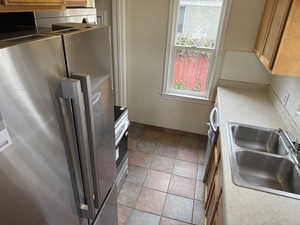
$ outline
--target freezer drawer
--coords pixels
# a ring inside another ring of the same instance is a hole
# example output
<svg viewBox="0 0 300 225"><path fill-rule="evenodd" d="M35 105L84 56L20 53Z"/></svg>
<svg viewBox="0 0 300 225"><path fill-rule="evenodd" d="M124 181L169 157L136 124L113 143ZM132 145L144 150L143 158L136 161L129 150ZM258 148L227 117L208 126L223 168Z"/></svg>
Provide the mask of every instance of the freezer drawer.
<svg viewBox="0 0 300 225"><path fill-rule="evenodd" d="M117 213L117 189L115 184L109 193L101 209L94 222L93 225L116 225L118 224Z"/></svg>

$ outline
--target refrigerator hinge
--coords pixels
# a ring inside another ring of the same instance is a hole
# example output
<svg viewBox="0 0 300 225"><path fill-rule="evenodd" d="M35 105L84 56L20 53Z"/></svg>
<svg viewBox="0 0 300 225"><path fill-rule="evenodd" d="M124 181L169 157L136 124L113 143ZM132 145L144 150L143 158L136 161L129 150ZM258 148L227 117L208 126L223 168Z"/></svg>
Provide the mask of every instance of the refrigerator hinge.
<svg viewBox="0 0 300 225"><path fill-rule="evenodd" d="M89 213L88 206L87 204L81 204L80 207L80 212L82 216L82 217L89 218L90 217Z"/></svg>

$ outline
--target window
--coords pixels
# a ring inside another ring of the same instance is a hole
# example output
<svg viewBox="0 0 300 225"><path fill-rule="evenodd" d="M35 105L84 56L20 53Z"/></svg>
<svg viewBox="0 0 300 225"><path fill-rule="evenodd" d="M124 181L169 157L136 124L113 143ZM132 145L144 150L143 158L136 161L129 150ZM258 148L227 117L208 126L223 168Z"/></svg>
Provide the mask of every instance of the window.
<svg viewBox="0 0 300 225"><path fill-rule="evenodd" d="M184 6L180 6L178 18L177 31L177 33L183 33L184 23L185 15L185 11L186 7Z"/></svg>
<svg viewBox="0 0 300 225"><path fill-rule="evenodd" d="M198 99L208 98L211 84L213 77L213 69L217 52L219 36L219 27L221 20L223 0L171 0L172 3L169 22L168 45L166 57L164 88L163 93L167 95L172 95Z"/></svg>

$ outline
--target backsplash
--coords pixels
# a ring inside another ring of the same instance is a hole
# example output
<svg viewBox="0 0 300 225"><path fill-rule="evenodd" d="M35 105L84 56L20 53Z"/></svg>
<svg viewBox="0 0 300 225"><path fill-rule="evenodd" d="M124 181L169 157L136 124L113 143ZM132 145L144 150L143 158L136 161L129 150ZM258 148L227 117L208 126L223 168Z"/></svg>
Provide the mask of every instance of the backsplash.
<svg viewBox="0 0 300 225"><path fill-rule="evenodd" d="M281 103L299 130L300 128L300 79L298 78L282 76L273 76L271 82L271 86L273 90L279 99L280 99Z"/></svg>

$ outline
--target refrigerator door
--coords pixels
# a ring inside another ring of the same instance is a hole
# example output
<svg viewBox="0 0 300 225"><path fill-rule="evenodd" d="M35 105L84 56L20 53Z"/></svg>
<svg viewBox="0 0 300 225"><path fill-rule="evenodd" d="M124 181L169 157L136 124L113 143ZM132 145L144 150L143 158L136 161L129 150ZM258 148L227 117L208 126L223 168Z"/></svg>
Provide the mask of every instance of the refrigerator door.
<svg viewBox="0 0 300 225"><path fill-rule="evenodd" d="M63 38L68 71L71 78L80 80L85 100L87 122L88 126L89 139L91 155L93 165L92 167L94 178L95 202L95 206L99 209L112 186L115 180L116 174L114 143L114 112L113 108L114 104L111 75L111 55L110 32L109 28L104 26L98 26L88 29L84 28L76 31L66 32L62 33Z"/></svg>
<svg viewBox="0 0 300 225"><path fill-rule="evenodd" d="M91 78L92 91L98 88L103 77L107 75L112 75L112 62L111 43L110 30L108 26L94 26L87 28L83 28L80 23L77 28L74 23L75 29L70 29L71 32L62 31L53 33L59 34L61 32L63 36L65 51L67 62L67 69L70 74L89 74Z"/></svg>
<svg viewBox="0 0 300 225"><path fill-rule="evenodd" d="M88 218L93 219L95 215L94 196L94 187L93 183L91 159L88 140L88 135L86 121L84 98L82 93L80 81L76 80L69 79L65 79L61 81L62 95L61 104L62 108L64 107L63 103L66 104L64 110L66 113L63 114L65 128L70 127L66 133L69 135L75 135L77 142L77 148L75 148L73 152L76 153L78 149L78 154L80 159L79 163L82 173L82 180L84 188L84 192L85 198L80 200L80 208L81 216ZM72 144L72 140L68 139L71 146ZM73 118L73 122L67 119L69 118ZM75 161L74 164L78 164Z"/></svg>
<svg viewBox="0 0 300 225"><path fill-rule="evenodd" d="M61 80L66 73L62 43L60 36L44 38L40 35L12 40L6 43L2 42L0 50L0 107L1 119L0 138L1 142L0 163L0 200L2 204L0 212L1 224L14 225L39 225L43 224L50 225L88 225L88 220L79 216L79 199L84 197L83 187L81 181L74 182L75 177L80 178L82 174L77 174L80 168L74 168L75 164L72 164L71 155L64 131L60 124L63 124L59 101Z"/></svg>
<svg viewBox="0 0 300 225"><path fill-rule="evenodd" d="M93 225L116 225L118 224L117 211L117 187L118 186L114 185L107 197L102 208L99 212L95 220Z"/></svg>

